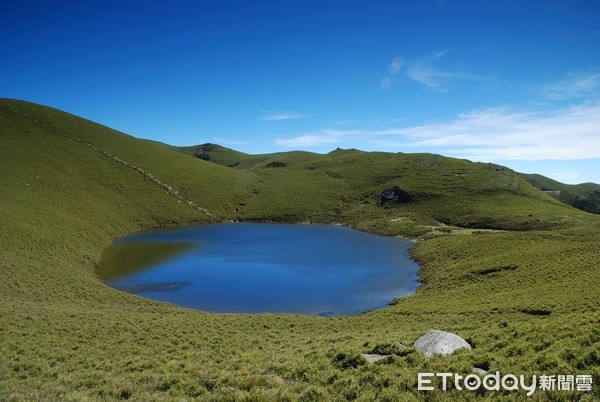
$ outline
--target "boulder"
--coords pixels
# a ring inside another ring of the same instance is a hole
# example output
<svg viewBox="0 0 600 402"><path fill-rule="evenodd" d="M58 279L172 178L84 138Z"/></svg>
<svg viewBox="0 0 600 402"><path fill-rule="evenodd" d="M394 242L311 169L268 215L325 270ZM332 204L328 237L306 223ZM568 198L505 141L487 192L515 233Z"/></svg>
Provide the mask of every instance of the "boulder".
<svg viewBox="0 0 600 402"><path fill-rule="evenodd" d="M380 207L384 207L389 204L400 203L409 203L412 199L411 195L406 191L395 185L394 187L383 190L380 195L380 199L377 204Z"/></svg>
<svg viewBox="0 0 600 402"><path fill-rule="evenodd" d="M458 349L465 348L471 351L471 347L464 339L457 335L452 333L432 329L427 333L417 340L414 344L415 349L423 353L428 357L431 357L437 354L443 356L451 354Z"/></svg>

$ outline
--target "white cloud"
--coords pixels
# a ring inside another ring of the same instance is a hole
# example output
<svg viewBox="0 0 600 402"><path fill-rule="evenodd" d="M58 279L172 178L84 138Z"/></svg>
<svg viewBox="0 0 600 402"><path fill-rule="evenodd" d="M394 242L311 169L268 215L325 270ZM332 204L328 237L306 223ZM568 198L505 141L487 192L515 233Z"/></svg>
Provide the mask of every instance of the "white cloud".
<svg viewBox="0 0 600 402"><path fill-rule="evenodd" d="M561 160L595 158L600 157L600 101L553 109L549 111L523 110L511 108L492 108L476 110L461 114L451 121L445 122L434 122L412 127L399 127L382 130L365 129L361 130L339 130L323 129L309 134L291 138L279 138L276 142L280 146L309 147L331 144L347 147L388 149L417 152L434 152L446 155L482 161L507 160L539 160L550 159Z"/></svg>
<svg viewBox="0 0 600 402"><path fill-rule="evenodd" d="M266 121L277 121L295 119L300 119L305 117L305 116L299 113L293 112L265 112L270 114L267 115L259 120Z"/></svg>
<svg viewBox="0 0 600 402"><path fill-rule="evenodd" d="M562 100L587 97L595 95L600 91L600 69L591 69L593 70L580 71L576 71L567 75L565 79L542 87L542 93L546 95L549 98L555 100Z"/></svg>

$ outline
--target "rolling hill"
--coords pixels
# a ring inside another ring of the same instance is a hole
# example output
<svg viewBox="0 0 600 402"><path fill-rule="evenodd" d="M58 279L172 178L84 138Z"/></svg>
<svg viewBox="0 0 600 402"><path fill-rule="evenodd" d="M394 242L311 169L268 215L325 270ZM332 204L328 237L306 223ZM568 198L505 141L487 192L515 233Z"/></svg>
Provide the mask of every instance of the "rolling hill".
<svg viewBox="0 0 600 402"><path fill-rule="evenodd" d="M568 185L537 174L521 174L527 181L536 187L566 204L591 213L600 214L600 184L592 183L583 183L575 185Z"/></svg>
<svg viewBox="0 0 600 402"><path fill-rule="evenodd" d="M258 167L286 167L285 162L281 162L295 155L308 160L314 160L317 155L306 152L297 151L282 153L251 155L215 144L207 143L199 145L183 147L170 147L173 149L194 157L221 165L238 169L250 169ZM531 174L517 173L532 185L547 194L566 204L587 212L600 214L600 184L592 183L585 183L574 185L568 185L538 174ZM346 150L338 149L329 155L341 152L361 152L354 150ZM503 170L508 168L492 165L488 165L493 169ZM459 172L452 173L459 177L465 177Z"/></svg>
<svg viewBox="0 0 600 402"><path fill-rule="evenodd" d="M418 391L415 385L418 371L469 373L473 366L515 374L590 374L600 382L600 254L600 217L561 203L508 168L427 154L400 154L339 150L324 155L305 152L249 155L213 145L204 160L193 156L196 148L180 148L135 138L53 108L4 98L0 102L0 332L0 398L14 400L184 400L393 400L520 399L522 394ZM399 299L387 308L359 315L327 318L289 315L212 314L155 302L109 288L93 273L102 249L121 236L148 228L232 220L344 224L361 230L418 239L412 255L421 265L421 286L415 295ZM392 347L397 341L409 346L431 327L459 333L474 346L473 352L428 360L410 347L381 363L368 365L359 354ZM600 398L597 386L592 393L536 393L531 400ZM411 196L388 202L381 195L397 187Z"/></svg>

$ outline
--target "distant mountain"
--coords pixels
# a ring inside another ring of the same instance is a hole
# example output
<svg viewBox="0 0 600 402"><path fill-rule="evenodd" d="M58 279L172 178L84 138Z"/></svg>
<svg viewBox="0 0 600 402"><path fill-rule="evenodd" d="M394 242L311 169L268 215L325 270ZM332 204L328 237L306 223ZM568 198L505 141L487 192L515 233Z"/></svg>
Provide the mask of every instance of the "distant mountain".
<svg viewBox="0 0 600 402"><path fill-rule="evenodd" d="M173 149L200 159L212 162L224 166L239 169L249 168L257 165L265 161L275 159L279 156L295 154L299 155L304 154L311 154L308 152L296 151L281 153L262 154L252 155L237 151L217 144L205 143L205 144L181 147L170 147Z"/></svg>
<svg viewBox="0 0 600 402"><path fill-rule="evenodd" d="M564 203L587 212L596 214L600 214L600 184L592 183L591 182L574 185L565 184L538 174L521 174L522 177L534 186Z"/></svg>

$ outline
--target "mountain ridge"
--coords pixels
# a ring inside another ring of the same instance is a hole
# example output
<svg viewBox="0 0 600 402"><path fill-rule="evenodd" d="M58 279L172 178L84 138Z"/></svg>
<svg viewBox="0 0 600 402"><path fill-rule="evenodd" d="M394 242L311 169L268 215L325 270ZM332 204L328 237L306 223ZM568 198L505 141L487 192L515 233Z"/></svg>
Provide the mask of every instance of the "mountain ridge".
<svg viewBox="0 0 600 402"><path fill-rule="evenodd" d="M241 169L248 169L254 167L258 164L269 161L277 161L278 158L299 153L318 155L326 155L336 152L366 152L354 149L346 150L339 148L326 154L321 154L298 150L294 151L272 153L268 154L249 154L213 143L204 143L197 145L180 147L170 146L171 148L186 154L221 165ZM566 184L539 174L528 174L516 172L535 187L552 196L565 204L590 213L600 214L600 184L591 182L575 184Z"/></svg>

